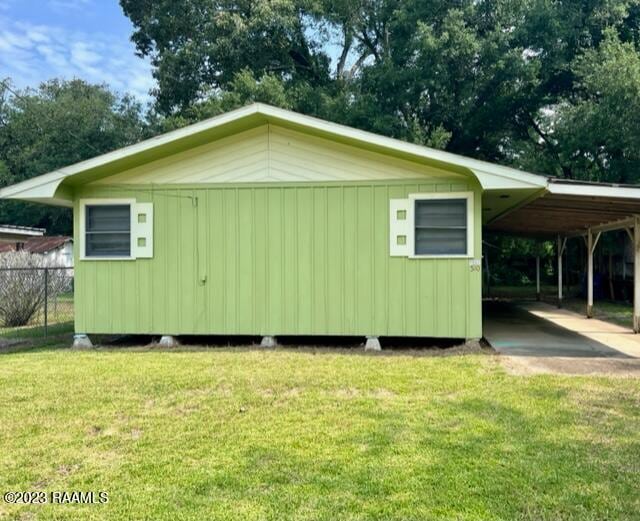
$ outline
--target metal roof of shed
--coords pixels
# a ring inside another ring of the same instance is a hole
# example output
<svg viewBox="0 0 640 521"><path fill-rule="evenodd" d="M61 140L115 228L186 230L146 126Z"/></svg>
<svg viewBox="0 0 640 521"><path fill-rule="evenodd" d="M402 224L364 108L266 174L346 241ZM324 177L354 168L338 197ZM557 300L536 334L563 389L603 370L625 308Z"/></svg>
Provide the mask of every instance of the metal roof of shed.
<svg viewBox="0 0 640 521"><path fill-rule="evenodd" d="M45 229L23 226L0 224L0 241L10 241L10 242L36 236L41 236L45 234Z"/></svg>

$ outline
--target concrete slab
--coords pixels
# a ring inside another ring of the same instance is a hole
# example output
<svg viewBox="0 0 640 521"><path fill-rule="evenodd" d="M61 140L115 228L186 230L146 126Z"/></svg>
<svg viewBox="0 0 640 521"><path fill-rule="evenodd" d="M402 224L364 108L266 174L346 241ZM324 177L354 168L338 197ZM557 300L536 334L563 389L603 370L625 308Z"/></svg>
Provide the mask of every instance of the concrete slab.
<svg viewBox="0 0 640 521"><path fill-rule="evenodd" d="M484 332L486 340L501 354L512 356L540 357L597 358L640 358L640 335L635 335L631 330L596 319L588 319L578 314L540 302L515 303L499 302L485 303L484 316Z"/></svg>

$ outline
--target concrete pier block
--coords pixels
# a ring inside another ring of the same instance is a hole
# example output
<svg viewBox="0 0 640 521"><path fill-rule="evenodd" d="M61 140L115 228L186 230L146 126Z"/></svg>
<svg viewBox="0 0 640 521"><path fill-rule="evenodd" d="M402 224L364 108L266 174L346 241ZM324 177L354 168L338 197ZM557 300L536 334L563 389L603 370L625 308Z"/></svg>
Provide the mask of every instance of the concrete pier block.
<svg viewBox="0 0 640 521"><path fill-rule="evenodd" d="M175 337L171 335L163 335L158 343L159 346L164 347L176 347L180 345L179 342L176 337Z"/></svg>
<svg viewBox="0 0 640 521"><path fill-rule="evenodd" d="M465 346L468 348L476 350L481 349L482 346L479 338L470 338L472 339L467 339L465 342Z"/></svg>
<svg viewBox="0 0 640 521"><path fill-rule="evenodd" d="M275 337L273 336L263 336L263 337L259 346L267 348L272 348L277 346L277 342Z"/></svg>
<svg viewBox="0 0 640 521"><path fill-rule="evenodd" d="M382 349L379 339L375 336L368 336L370 337L366 337L365 350L366 351L381 351Z"/></svg>
<svg viewBox="0 0 640 521"><path fill-rule="evenodd" d="M75 334L72 346L72 348L85 349L89 348L93 348L93 345L89 337L85 334Z"/></svg>

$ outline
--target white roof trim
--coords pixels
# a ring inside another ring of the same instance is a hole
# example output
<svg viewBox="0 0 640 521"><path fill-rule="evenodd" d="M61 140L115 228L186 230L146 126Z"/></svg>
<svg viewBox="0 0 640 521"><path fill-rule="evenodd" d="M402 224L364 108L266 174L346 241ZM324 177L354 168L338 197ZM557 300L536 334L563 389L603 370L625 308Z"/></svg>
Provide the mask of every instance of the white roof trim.
<svg viewBox="0 0 640 521"><path fill-rule="evenodd" d="M17 226L9 225L0 225L0 234L14 234L20 236L43 236L46 230L45 229L28 227Z"/></svg>
<svg viewBox="0 0 640 521"><path fill-rule="evenodd" d="M180 139L213 129L255 114L260 114L270 119L283 121L336 136L423 158L465 168L473 172L478 178L482 186L488 189L502 189L546 186L547 181L545 177L490 163L386 137L282 109L259 103L255 103L177 130L89 159L5 188L0 189L0 198L35 199L34 190L38 199L49 197L53 198L56 190L63 180L76 174L117 161Z"/></svg>
<svg viewBox="0 0 640 521"><path fill-rule="evenodd" d="M580 184L550 182L547 189L550 194L559 195L579 196L588 197L603 197L633 199L640 199L640 187L600 185Z"/></svg>
<svg viewBox="0 0 640 521"><path fill-rule="evenodd" d="M551 182L546 177L491 163L386 137L282 109L259 103L255 103L235 110L94 158L0 189L0 198L11 198L71 206L70 195L56 195L59 186L66 178L161 146L191 136L258 114L275 123L279 121L338 137L415 157L438 162L466 169L476 176L484 190L541 189L540 195L546 193L590 197L603 197L640 199L640 187L612 186Z"/></svg>
<svg viewBox="0 0 640 521"><path fill-rule="evenodd" d="M463 167L473 171L477 175L481 177L485 174L495 175L520 182L526 181L538 187L546 186L547 182L546 177L491 163L474 159L459 155L383 136L377 134L330 122L313 117L274 107L268 105L256 104L259 112L274 118L288 121L292 123L363 142L413 155L417 157L439 161L449 164Z"/></svg>

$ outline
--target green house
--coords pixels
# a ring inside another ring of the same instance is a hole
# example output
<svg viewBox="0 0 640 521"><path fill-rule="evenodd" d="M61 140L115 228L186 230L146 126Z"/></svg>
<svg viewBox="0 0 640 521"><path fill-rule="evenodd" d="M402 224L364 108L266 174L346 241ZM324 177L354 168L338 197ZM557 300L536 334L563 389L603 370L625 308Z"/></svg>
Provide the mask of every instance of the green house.
<svg viewBox="0 0 640 521"><path fill-rule="evenodd" d="M1 197L72 207L74 214L75 264L75 327L77 334L228 335L332 335L433 337L475 339L482 336L481 268L483 223L510 223L506 215L553 191L547 178L368 133L262 104L254 104L190 126L11 186L0 191Z"/></svg>

